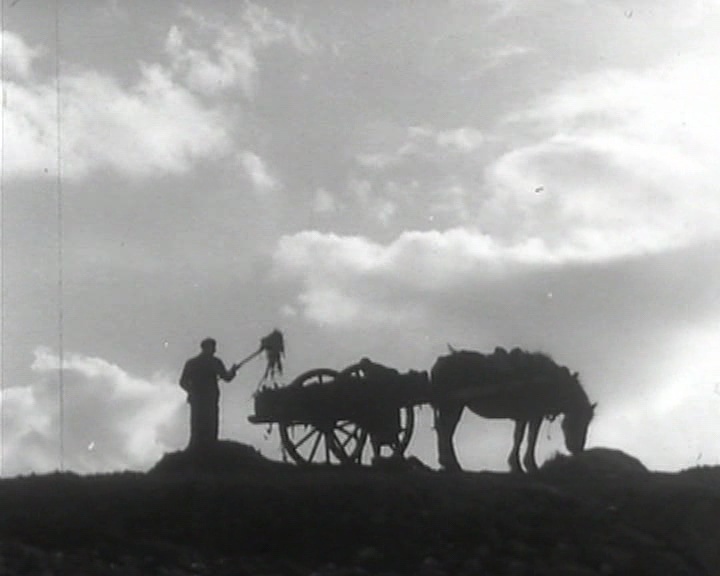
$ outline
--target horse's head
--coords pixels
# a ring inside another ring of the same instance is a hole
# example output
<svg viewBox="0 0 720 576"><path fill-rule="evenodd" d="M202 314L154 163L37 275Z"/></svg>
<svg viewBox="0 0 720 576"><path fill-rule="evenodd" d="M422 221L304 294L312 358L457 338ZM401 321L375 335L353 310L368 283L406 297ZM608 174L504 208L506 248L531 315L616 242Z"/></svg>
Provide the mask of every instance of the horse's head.
<svg viewBox="0 0 720 576"><path fill-rule="evenodd" d="M576 409L567 412L564 417L561 425L564 434L566 447L573 454L581 452L585 446L589 425L594 415L596 404L586 404Z"/></svg>
<svg viewBox="0 0 720 576"><path fill-rule="evenodd" d="M567 390L567 406L562 424L562 428L565 438L565 443L568 450L573 454L580 452L584 449L589 425L594 415L596 404L591 404L581 386L578 373L571 373L566 368L564 378L568 385L565 389Z"/></svg>

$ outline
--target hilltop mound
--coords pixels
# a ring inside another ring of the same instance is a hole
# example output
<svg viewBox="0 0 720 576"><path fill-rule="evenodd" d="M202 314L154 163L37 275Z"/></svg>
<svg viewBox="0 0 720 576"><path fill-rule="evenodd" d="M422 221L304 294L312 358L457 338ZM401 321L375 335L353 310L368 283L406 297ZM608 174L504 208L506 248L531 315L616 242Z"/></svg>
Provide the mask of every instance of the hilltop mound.
<svg viewBox="0 0 720 576"><path fill-rule="evenodd" d="M601 476L607 478L617 477L629 475L648 474L648 470L640 460L617 449L603 448L592 448L573 455L557 454L542 465L540 472L551 475L580 477L591 475L595 477Z"/></svg>
<svg viewBox="0 0 720 576"><path fill-rule="evenodd" d="M249 446L224 441L197 474L199 462L185 452L166 455L149 474L130 472L93 476L62 473L0 480L0 574L108 574L130 576L141 574L192 575L380 576L571 575L700 576L715 574L720 563L720 486L711 480L718 477L718 468L693 472L708 480L697 481L682 474L647 472L637 460L619 451L596 448L576 457L559 457L545 467L559 474L518 474L479 472L448 473L409 466L383 468L316 466L298 467L270 461ZM604 471L633 470L614 479Z"/></svg>
<svg viewBox="0 0 720 576"><path fill-rule="evenodd" d="M197 472L220 474L248 471L267 470L283 466L284 464L265 458L259 451L248 445L232 441L222 440L211 450L200 453L194 452L188 449L166 454L161 458L149 472L151 474L183 474Z"/></svg>
<svg viewBox="0 0 720 576"><path fill-rule="evenodd" d="M716 466L711 466L703 465L685 469L677 474L678 478L704 485L716 487L720 485L720 467Z"/></svg>

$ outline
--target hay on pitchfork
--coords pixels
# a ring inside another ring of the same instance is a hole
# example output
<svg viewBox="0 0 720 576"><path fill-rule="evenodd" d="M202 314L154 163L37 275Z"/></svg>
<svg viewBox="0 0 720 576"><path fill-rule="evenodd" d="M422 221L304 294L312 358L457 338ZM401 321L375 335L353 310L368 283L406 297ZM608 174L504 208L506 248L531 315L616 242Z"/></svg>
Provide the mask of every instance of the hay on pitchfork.
<svg viewBox="0 0 720 576"><path fill-rule="evenodd" d="M276 374L282 374L283 370L282 362L282 358L285 354L284 338L282 332L275 328L271 333L261 339L260 349L265 352L267 364L263 379L274 378Z"/></svg>

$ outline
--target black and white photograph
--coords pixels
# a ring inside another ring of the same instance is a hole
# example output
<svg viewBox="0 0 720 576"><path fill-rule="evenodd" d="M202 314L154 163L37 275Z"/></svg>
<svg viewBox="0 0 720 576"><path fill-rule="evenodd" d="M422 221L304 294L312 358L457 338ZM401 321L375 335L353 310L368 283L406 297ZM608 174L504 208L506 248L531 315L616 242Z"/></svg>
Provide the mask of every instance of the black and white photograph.
<svg viewBox="0 0 720 576"><path fill-rule="evenodd" d="M1 0L0 223L0 574L384 576L720 575L720 2L716 0L213 0Z"/></svg>

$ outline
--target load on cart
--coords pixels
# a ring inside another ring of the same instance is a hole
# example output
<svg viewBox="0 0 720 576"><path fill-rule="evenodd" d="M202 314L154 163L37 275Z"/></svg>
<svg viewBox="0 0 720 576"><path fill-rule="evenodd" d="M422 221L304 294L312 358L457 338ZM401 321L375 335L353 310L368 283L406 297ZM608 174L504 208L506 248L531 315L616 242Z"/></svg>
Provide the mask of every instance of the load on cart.
<svg viewBox="0 0 720 576"><path fill-rule="evenodd" d="M363 357L359 362L339 371L326 368L319 368L303 373L285 387L263 387L255 394L255 414L248 418L253 423L278 424L283 450L298 464L359 464L384 457L383 448L387 449L390 458L401 458L410 442L414 426L414 406L429 402L430 386L427 372L410 370L404 374Z"/></svg>

